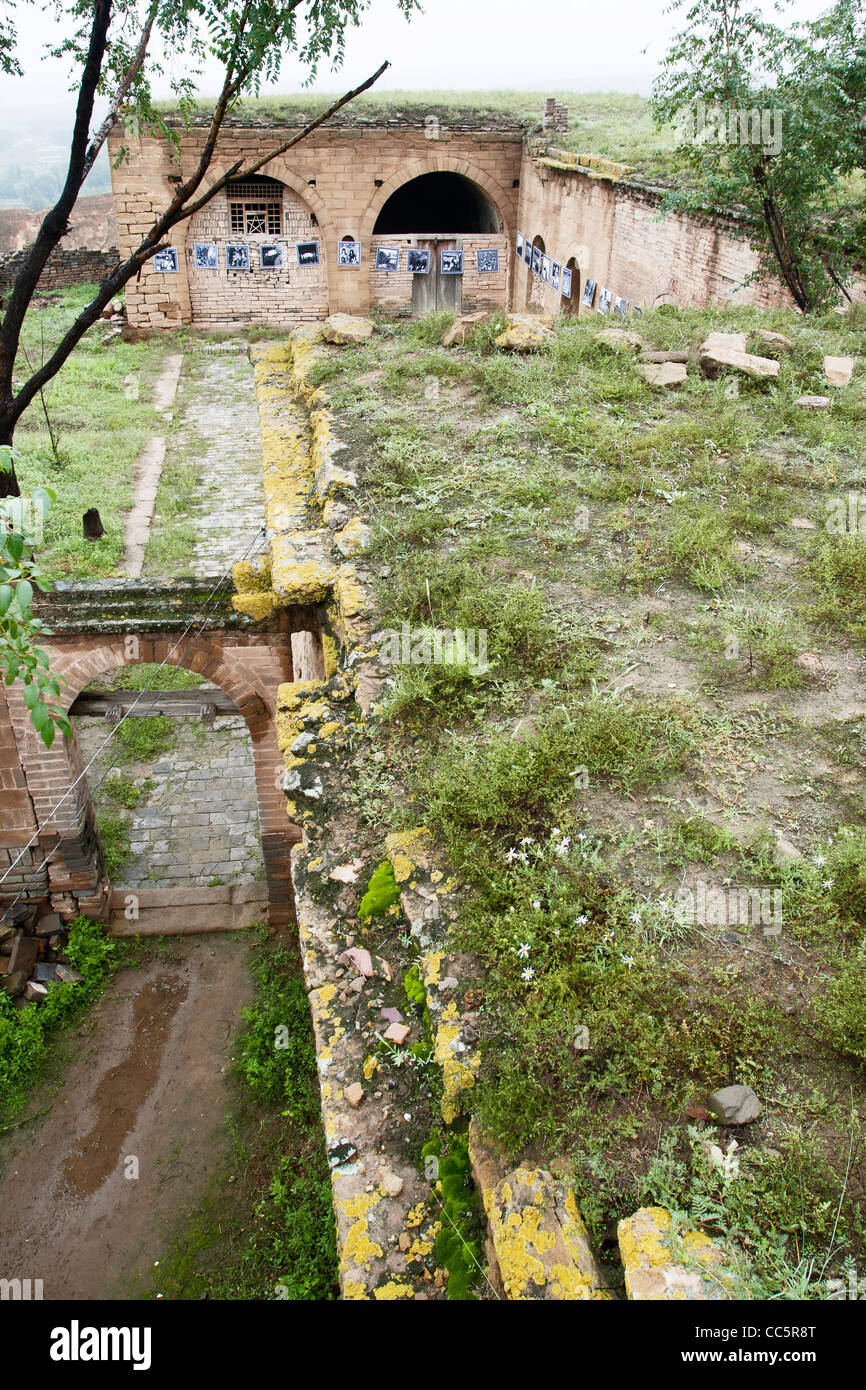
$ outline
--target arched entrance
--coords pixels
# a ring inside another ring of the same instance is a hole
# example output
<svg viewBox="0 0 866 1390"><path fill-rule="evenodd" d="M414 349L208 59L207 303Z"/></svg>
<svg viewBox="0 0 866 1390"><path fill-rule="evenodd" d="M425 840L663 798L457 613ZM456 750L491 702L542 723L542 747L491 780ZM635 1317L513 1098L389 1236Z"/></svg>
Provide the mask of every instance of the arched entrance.
<svg viewBox="0 0 866 1390"><path fill-rule="evenodd" d="M407 278L404 283L416 317L437 309L459 312L463 306L465 285L470 284L473 291L489 291L493 282L484 277L502 270L504 280L505 247L502 220L494 202L479 182L459 171L440 170L424 171L396 186L384 199L375 216L372 229L375 271L375 249L389 249L389 259ZM399 282L383 280L382 289L395 289ZM387 260L383 256L384 275L388 275Z"/></svg>
<svg viewBox="0 0 866 1390"><path fill-rule="evenodd" d="M500 232L498 213L480 186L462 174L444 171L422 174L401 185L388 199L378 214L372 235L446 235Z"/></svg>
<svg viewBox="0 0 866 1390"><path fill-rule="evenodd" d="M545 242L541 236L537 234L532 243L531 261L527 268L527 279L525 305L527 310L539 310L543 307L545 286L540 277L540 258L546 253Z"/></svg>
<svg viewBox="0 0 866 1390"><path fill-rule="evenodd" d="M233 633L215 633L193 639L181 655L173 635L131 637L113 636L51 641L51 668L64 678L63 703L68 709L99 673L141 663L182 667L204 678L228 700L228 714L242 717L249 735L262 862L267 893L266 914L272 925L290 920L293 912L289 859L290 845L300 837L300 830L288 821L282 784L283 762L277 743L272 706L279 683L292 671L292 659L283 645L242 646ZM22 725L19 740L22 768L28 783L43 848L61 842L48 867L48 892L57 910L83 910L94 916L105 916L103 857L95 824L92 799L78 738L58 739L46 750L31 729ZM214 902L234 902L228 885L213 885ZM155 888L171 888L157 876ZM246 850L246 830L237 844Z"/></svg>
<svg viewBox="0 0 866 1390"><path fill-rule="evenodd" d="M292 324L311 313L325 317L328 311L328 298L325 243L317 215L297 192L275 177L259 175L250 178L230 180L225 189L190 219L185 252L193 324L223 326L233 319L238 324Z"/></svg>
<svg viewBox="0 0 866 1390"><path fill-rule="evenodd" d="M571 256L566 264L565 269L571 272L571 290L569 298L562 294L559 308L563 316L572 316L577 317L579 313L581 289L580 269L575 256Z"/></svg>

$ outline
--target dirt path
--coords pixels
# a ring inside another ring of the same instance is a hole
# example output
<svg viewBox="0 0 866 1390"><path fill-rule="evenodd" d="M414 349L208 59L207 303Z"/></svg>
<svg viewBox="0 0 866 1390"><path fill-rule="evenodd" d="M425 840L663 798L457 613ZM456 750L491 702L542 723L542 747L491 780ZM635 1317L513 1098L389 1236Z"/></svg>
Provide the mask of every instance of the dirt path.
<svg viewBox="0 0 866 1390"><path fill-rule="evenodd" d="M0 1145L0 1276L42 1279L45 1299L136 1298L148 1289L148 1275L163 1252L168 1235L203 1192L211 1175L219 1170L227 1142L223 1124L229 1098L224 1072L239 1012L252 996L245 964L245 941L235 936L207 936L172 942L171 958L120 971L88 1021L73 1059L44 1119L4 1137ZM43 1109L47 1100L36 1097L33 1109Z"/></svg>

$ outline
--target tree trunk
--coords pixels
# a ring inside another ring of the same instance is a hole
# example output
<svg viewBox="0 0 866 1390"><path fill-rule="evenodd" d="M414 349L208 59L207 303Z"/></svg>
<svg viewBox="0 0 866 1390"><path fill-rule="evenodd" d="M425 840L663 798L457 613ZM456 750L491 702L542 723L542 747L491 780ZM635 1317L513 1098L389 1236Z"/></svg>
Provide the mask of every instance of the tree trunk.
<svg viewBox="0 0 866 1390"><path fill-rule="evenodd" d="M13 462L9 472L0 467L0 499L20 496L20 490ZM12 446L15 425L8 417L4 418L5 412L0 411L0 445Z"/></svg>

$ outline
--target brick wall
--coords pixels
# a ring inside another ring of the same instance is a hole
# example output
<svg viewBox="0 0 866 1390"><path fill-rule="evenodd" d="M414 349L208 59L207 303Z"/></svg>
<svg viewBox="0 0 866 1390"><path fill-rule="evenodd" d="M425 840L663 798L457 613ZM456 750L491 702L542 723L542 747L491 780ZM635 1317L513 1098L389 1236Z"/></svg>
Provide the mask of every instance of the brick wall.
<svg viewBox="0 0 866 1390"><path fill-rule="evenodd" d="M37 901L49 895L53 908L69 916L82 911L98 917L107 910L107 886L90 793L77 740L58 737L47 750L33 730L16 686L0 691L0 846L0 875L39 826L37 842L0 890L0 903L7 904L26 885L26 901ZM291 619L283 629L258 635L216 631L197 638L183 651L183 665L219 686L235 702L251 733L263 854L268 887L269 919L274 924L290 920L293 910L288 850L301 833L287 821L285 794L278 783L284 767L275 736L274 715L277 687L292 676ZM127 664L124 635L87 635L46 641L52 671L64 678L62 701L67 708L84 687L101 674ZM176 663L177 635L139 633L138 661ZM54 851L45 871L33 874L50 848ZM63 797L63 806L50 815Z"/></svg>
<svg viewBox="0 0 866 1390"><path fill-rule="evenodd" d="M156 329L191 322L230 326L244 313L249 321L287 324L336 312L360 313L391 295L408 304L412 286L385 287L374 271L373 228L383 204L404 182L429 172L448 171L461 174L477 183L499 214L502 240L480 239L478 244L512 245L523 151L521 130L450 128L442 121L433 140L419 124L372 127L334 125L316 132L282 157L272 160L261 172L282 182L292 221L307 239L318 239L323 263L316 273L289 265L287 273L251 270L241 282L230 282L221 245L220 271L194 272L190 264L193 241L221 241L228 228L226 195L217 195L211 213L207 209L177 230L179 273L158 274L149 263L127 289L127 312L133 326ZM182 164L175 163L168 146L151 137L133 138L118 130L110 138L110 153L115 156L121 143L131 148L131 158L111 171L121 252L130 252L171 198L177 177L191 172L204 137L196 128L185 137ZM252 159L291 135L286 126L224 127L210 173L211 182L239 158ZM474 284L474 250L471 274L464 278L464 296L468 302L499 301L504 287L503 271L491 286ZM337 267L336 245L344 236L361 241L363 261L360 270ZM292 239L235 237L237 241L284 240L294 261Z"/></svg>
<svg viewBox="0 0 866 1390"><path fill-rule="evenodd" d="M483 309L499 310L507 307L510 248L505 233L456 236L453 240L464 250L464 272L462 278L462 307L465 312ZM420 238L385 235L371 238L369 255L370 263L370 303L384 311L398 312L407 310L411 306L413 277L406 269L406 252L408 247L416 245ZM394 273L375 269L376 251L379 246L396 248L400 251L399 270ZM498 250L499 271L478 273L476 251L490 248Z"/></svg>
<svg viewBox="0 0 866 1390"><path fill-rule="evenodd" d="M119 263L119 254L116 246L103 251L81 248L65 248L61 246L53 252L39 281L39 289L46 290L65 288L80 283L99 283ZM4 293L10 288L28 253L26 249L0 257L0 293Z"/></svg>
<svg viewBox="0 0 866 1390"><path fill-rule="evenodd" d="M555 170L542 161L527 157L522 170L518 229L531 240L542 237L547 255L564 266L573 256L580 270L580 295L588 277L637 306L647 308L666 302L686 306L702 306L730 301L768 306L791 303L785 289L776 282L743 284L757 266L759 258L748 242L736 237L731 221L678 216L661 217L658 194L577 170ZM517 267L512 298L515 307L524 308L529 292L532 306L555 314L561 307L560 295L537 280L530 290L530 270Z"/></svg>

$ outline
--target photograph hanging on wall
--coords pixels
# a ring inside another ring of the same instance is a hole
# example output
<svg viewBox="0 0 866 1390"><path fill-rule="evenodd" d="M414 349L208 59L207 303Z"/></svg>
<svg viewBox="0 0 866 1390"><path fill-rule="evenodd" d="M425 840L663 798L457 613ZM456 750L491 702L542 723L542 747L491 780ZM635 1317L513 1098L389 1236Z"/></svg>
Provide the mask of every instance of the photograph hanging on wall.
<svg viewBox="0 0 866 1390"><path fill-rule="evenodd" d="M531 266L533 258L533 249L530 241L527 238L524 242L524 261L527 266Z"/></svg>
<svg viewBox="0 0 866 1390"><path fill-rule="evenodd" d="M476 268L478 273L489 273L498 272L499 268L499 256L498 249L494 248L478 249L476 255Z"/></svg>
<svg viewBox="0 0 866 1390"><path fill-rule="evenodd" d="M348 268L358 268L361 264L361 243L356 241L341 241L338 245L338 266Z"/></svg>
<svg viewBox="0 0 866 1390"><path fill-rule="evenodd" d="M249 246L245 244L227 244L226 249L226 270L245 271L250 270L250 255Z"/></svg>
<svg viewBox="0 0 866 1390"><path fill-rule="evenodd" d="M551 286L554 291L558 291L560 287L561 269L561 264L553 261L551 269Z"/></svg>
<svg viewBox="0 0 866 1390"><path fill-rule="evenodd" d="M303 267L315 266L320 264L319 244L318 241L310 241L296 244L297 265Z"/></svg>
<svg viewBox="0 0 866 1390"><path fill-rule="evenodd" d="M156 252L153 258L153 270L159 273L178 273L178 252L176 247L168 247Z"/></svg>
<svg viewBox="0 0 866 1390"><path fill-rule="evenodd" d="M430 270L430 251L427 249L413 248L409 248L407 252L407 270L413 274L427 274Z"/></svg>
<svg viewBox="0 0 866 1390"><path fill-rule="evenodd" d="M599 299L597 307L597 312L606 315L610 314L613 296L611 291L606 288L602 288L599 295Z"/></svg>
<svg viewBox="0 0 866 1390"><path fill-rule="evenodd" d="M464 267L463 262L464 254L462 250L442 250L440 253L440 270L443 275L458 274L462 274Z"/></svg>
<svg viewBox="0 0 866 1390"><path fill-rule="evenodd" d="M205 269L217 269L219 264L218 247L216 243L194 243L193 250L193 263L196 268Z"/></svg>
<svg viewBox="0 0 866 1390"><path fill-rule="evenodd" d="M562 272L561 289L562 298L571 298L572 288L572 270L566 267Z"/></svg>
<svg viewBox="0 0 866 1390"><path fill-rule="evenodd" d="M592 307L595 295L597 282L591 279L587 279L584 290L583 299L583 304L587 307Z"/></svg>
<svg viewBox="0 0 866 1390"><path fill-rule="evenodd" d="M533 273L538 275L541 273L542 253L540 248L534 246L532 249L532 269Z"/></svg>
<svg viewBox="0 0 866 1390"><path fill-rule="evenodd" d="M516 254L518 259L522 259L524 250L524 236L519 230L516 235Z"/></svg>
<svg viewBox="0 0 866 1390"><path fill-rule="evenodd" d="M260 252L260 265L262 269L281 269L284 265L284 249L282 245L278 244L261 244L259 248Z"/></svg>
<svg viewBox="0 0 866 1390"><path fill-rule="evenodd" d="M382 247L378 247L376 253L376 258L375 267L377 271L396 272L399 268L399 261L400 255L399 248Z"/></svg>
<svg viewBox="0 0 866 1390"><path fill-rule="evenodd" d="M543 283L548 284L550 281L551 267L551 261L550 257L546 255L542 255L541 266L541 279Z"/></svg>
<svg viewBox="0 0 866 1390"><path fill-rule="evenodd" d="M627 300L625 298L617 296L614 301L614 314L620 317L624 317L627 314L629 305Z"/></svg>

